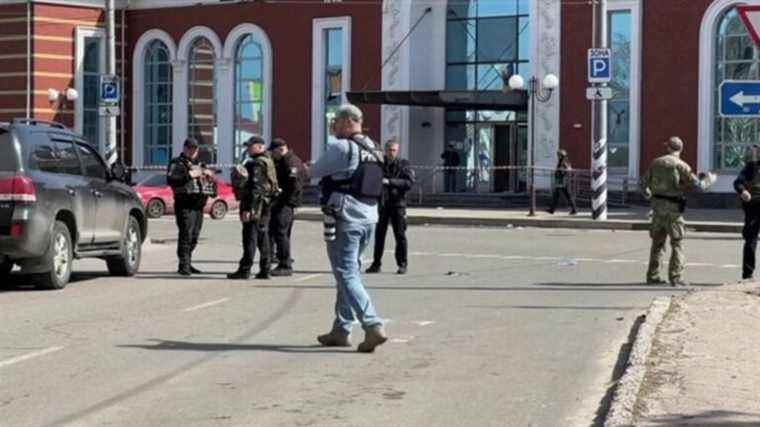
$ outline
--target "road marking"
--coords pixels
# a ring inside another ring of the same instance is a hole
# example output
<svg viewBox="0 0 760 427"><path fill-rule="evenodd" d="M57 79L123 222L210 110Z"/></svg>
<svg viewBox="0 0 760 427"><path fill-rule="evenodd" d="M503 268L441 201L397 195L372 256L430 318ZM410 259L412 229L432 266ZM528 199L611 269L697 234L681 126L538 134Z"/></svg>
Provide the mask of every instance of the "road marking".
<svg viewBox="0 0 760 427"><path fill-rule="evenodd" d="M320 277L324 274L318 273L317 274L313 274L296 279L294 282L303 282Z"/></svg>
<svg viewBox="0 0 760 427"><path fill-rule="evenodd" d="M414 321L412 323L418 326L427 326L437 323L434 321Z"/></svg>
<svg viewBox="0 0 760 427"><path fill-rule="evenodd" d="M229 300L229 298L224 298L222 299L221 299L209 302L188 308L183 311L188 312L199 310L220 304L221 304Z"/></svg>
<svg viewBox="0 0 760 427"><path fill-rule="evenodd" d="M62 350L65 347L61 346L54 346L56 347L51 347L38 351L19 356L9 359L0 362L0 368L6 367L12 365L35 358L39 357L55 352Z"/></svg>

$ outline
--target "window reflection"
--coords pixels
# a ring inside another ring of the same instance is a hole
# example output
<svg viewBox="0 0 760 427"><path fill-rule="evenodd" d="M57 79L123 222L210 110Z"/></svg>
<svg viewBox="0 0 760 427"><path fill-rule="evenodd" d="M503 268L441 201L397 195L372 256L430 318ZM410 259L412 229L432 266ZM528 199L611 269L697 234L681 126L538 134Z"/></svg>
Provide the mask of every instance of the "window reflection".
<svg viewBox="0 0 760 427"><path fill-rule="evenodd" d="M251 34L245 36L239 41L235 59L235 129L233 155L237 162L245 155L243 145L251 136L263 134L263 103L264 95L263 66L263 53L261 44L255 41Z"/></svg>
<svg viewBox="0 0 760 427"><path fill-rule="evenodd" d="M144 135L144 162L147 166L168 164L171 154L172 128L172 72L168 48L161 40L155 40L148 45L145 53L144 108L145 122Z"/></svg>
<svg viewBox="0 0 760 427"><path fill-rule="evenodd" d="M203 37L199 37L193 42L190 52L188 64L189 71L188 104L188 135L196 139L201 146L199 157L201 161L212 164L217 162L217 142L218 134L216 89L217 85L215 69L215 55L214 48L210 41Z"/></svg>

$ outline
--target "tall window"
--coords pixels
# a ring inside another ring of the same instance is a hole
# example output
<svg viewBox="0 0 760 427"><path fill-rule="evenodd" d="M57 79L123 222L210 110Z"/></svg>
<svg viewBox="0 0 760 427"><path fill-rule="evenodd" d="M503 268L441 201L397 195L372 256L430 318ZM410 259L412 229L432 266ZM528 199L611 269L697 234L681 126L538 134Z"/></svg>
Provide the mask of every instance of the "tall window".
<svg viewBox="0 0 760 427"><path fill-rule="evenodd" d="M760 59L758 51L740 19L736 10L732 7L721 19L717 28L715 71L716 80L714 84L713 94L715 102L714 119L715 120L713 154L713 167L722 170L735 170L741 167L752 143L756 143L760 138L760 124L758 120L750 118L722 118L719 114L718 92L720 84L725 80L756 80L760 78Z"/></svg>
<svg viewBox="0 0 760 427"><path fill-rule="evenodd" d="M194 41L190 50L188 65L189 73L188 78L188 135L194 138L201 144L200 159L208 163L217 163L217 145L218 129L217 116L215 58L214 48L209 40L203 37L199 37Z"/></svg>
<svg viewBox="0 0 760 427"><path fill-rule="evenodd" d="M530 0L449 0L447 11L446 51L447 55L446 84L447 90L477 91L491 91L502 90L504 83L503 75L519 74L528 79L532 74L530 59ZM456 188L471 190L478 188L490 188L492 181L490 167L494 165L495 151L495 134L492 123L526 121L526 115L507 111L465 111L449 110L446 114L446 142L454 144L459 152L461 165L479 172L458 176ZM527 157L527 145L520 138L511 164L525 164ZM525 135L520 132L518 139Z"/></svg>
<svg viewBox="0 0 760 427"><path fill-rule="evenodd" d="M329 28L324 31L325 48L324 87L324 110L325 118L324 143L326 144L330 137L330 124L337 110L342 103L344 89L342 84L343 80L343 49L344 37L342 28Z"/></svg>
<svg viewBox="0 0 760 427"><path fill-rule="evenodd" d="M168 163L172 150L172 71L169 52L167 47L161 40L155 40L149 44L145 52L144 111L145 116L144 125L144 163L149 166L164 165Z"/></svg>
<svg viewBox="0 0 760 427"><path fill-rule="evenodd" d="M233 154L233 158L237 161L241 159L243 152L243 144L253 135L263 135L263 115L264 95L263 60L262 46L254 40L253 35L247 35L241 39L236 50L235 63L235 126Z"/></svg>
<svg viewBox="0 0 760 427"><path fill-rule="evenodd" d="M627 174L629 163L631 100L631 82L630 78L631 72L631 10L626 10L610 11L608 16L609 28L609 45L612 51L612 73L613 79L610 83L614 96L608 103L608 165L611 172Z"/></svg>
<svg viewBox="0 0 760 427"><path fill-rule="evenodd" d="M84 37L84 46L83 67L82 71L83 79L83 110L82 133L87 142L94 147L100 147L101 141L101 121L98 108L98 94L99 78L103 71L102 66L103 60L102 56L103 42L102 37Z"/></svg>

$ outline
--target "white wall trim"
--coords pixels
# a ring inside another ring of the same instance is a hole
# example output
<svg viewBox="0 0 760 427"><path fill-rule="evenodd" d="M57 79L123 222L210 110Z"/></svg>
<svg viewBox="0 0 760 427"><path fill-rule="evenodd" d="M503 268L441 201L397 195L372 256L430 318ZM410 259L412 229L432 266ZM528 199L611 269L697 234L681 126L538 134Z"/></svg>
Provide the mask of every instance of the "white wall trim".
<svg viewBox="0 0 760 427"><path fill-rule="evenodd" d="M608 4L608 12L629 10L631 14L631 26L630 91L629 98L630 106L628 178L639 178L641 150L641 90L642 24L642 9L640 0L611 0Z"/></svg>
<svg viewBox="0 0 760 427"><path fill-rule="evenodd" d="M212 29L204 26L197 26L190 29L183 35L177 50L177 61L173 64L174 76L174 94L173 99L174 103L173 116L173 145L174 153L179 153L182 149L182 145L188 134L188 95L189 73L188 69L189 53L193 43L199 37L206 37L214 48L214 54L216 59L214 72L217 79L215 98L219 100L219 88L225 86L219 65L223 58L223 46L219 37ZM221 112L217 111L217 116Z"/></svg>
<svg viewBox="0 0 760 427"><path fill-rule="evenodd" d="M132 142L132 162L133 166L140 167L144 167L144 116L145 100L144 85L145 79L144 70L146 49L154 40L158 40L162 41L169 51L170 56L169 60L174 64L177 52L176 45L174 41L169 34L162 30L154 29L146 32L137 40L133 54L132 62L133 66L132 83L132 132L131 136ZM178 105L174 104L173 109L178 108Z"/></svg>
<svg viewBox="0 0 760 427"><path fill-rule="evenodd" d="M320 18L313 20L312 45L312 104L311 115L312 119L311 134L311 159L317 159L322 153L323 147L322 131L325 125L325 120L323 108L324 104L324 90L325 84L323 71L325 66L325 48L324 29L339 28L343 30L344 41L343 46L343 55L344 61L342 79L343 92L342 103L347 102L346 92L351 90L351 42L352 38L351 29L351 17L344 16L342 17Z"/></svg>
<svg viewBox="0 0 760 427"><path fill-rule="evenodd" d="M760 0L715 0L710 5L703 16L700 28L699 50L699 87L698 104L699 108L698 123L698 170L711 170L713 165L714 115L715 100L713 96L713 86L715 79L715 38L718 21L728 9L740 4L760 5ZM714 192L733 192L732 184L733 177L720 175L711 189Z"/></svg>
<svg viewBox="0 0 760 427"><path fill-rule="evenodd" d="M100 66L101 70L105 70L106 63L105 52L105 32L103 29L84 27L77 27L75 31L75 69L74 73L75 79L75 88L80 95L75 103L75 131L80 134L83 134L84 111L84 77L83 73L84 61L84 39L90 37L97 37L101 38ZM99 145L103 145L105 132L105 121L99 117ZM98 151L102 153L101 146L98 146ZM55 88L60 91L66 88Z"/></svg>
<svg viewBox="0 0 760 427"><path fill-rule="evenodd" d="M220 160L227 164L232 163L234 159L235 103L235 86L236 82L235 73L235 64L238 44L241 39L250 34L256 42L261 45L263 60L264 97L262 109L263 119L261 136L270 144L272 136L273 94L273 51L270 39L265 31L259 26L249 23L244 23L234 28L228 35L224 45L223 54L224 60L228 61L229 66L225 67L223 75L220 75L220 100L226 100L219 104L219 117L223 119L219 122L220 130Z"/></svg>

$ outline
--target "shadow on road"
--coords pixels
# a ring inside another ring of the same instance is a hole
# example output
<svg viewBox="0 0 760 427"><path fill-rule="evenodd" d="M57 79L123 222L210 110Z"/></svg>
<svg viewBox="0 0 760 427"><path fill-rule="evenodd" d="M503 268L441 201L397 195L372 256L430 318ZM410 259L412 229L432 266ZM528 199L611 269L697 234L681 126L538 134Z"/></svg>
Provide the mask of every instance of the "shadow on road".
<svg viewBox="0 0 760 427"><path fill-rule="evenodd" d="M646 310L648 307L626 306L558 306L538 305L534 306L522 305L475 305L473 306L464 306L464 308L493 309L506 309L529 310L577 310L581 311L590 310L605 310L614 311L637 310Z"/></svg>
<svg viewBox="0 0 760 427"><path fill-rule="evenodd" d="M647 424L654 425L660 425L675 426L679 425L728 427L731 426L739 427L748 426L756 426L760 425L760 414L720 410L714 410L691 414L677 414L665 416L649 418L646 420Z"/></svg>
<svg viewBox="0 0 760 427"><path fill-rule="evenodd" d="M719 287L724 285L722 284L708 283L691 283L689 287L674 287L668 284L660 285L648 285L642 282L628 283L570 283L549 282L545 283L536 283L535 286L556 287L598 287L602 288L613 287L634 287L649 290L669 289L672 290L687 289L691 287Z"/></svg>
<svg viewBox="0 0 760 427"><path fill-rule="evenodd" d="M48 289L39 289L35 287L35 280L32 276L17 274L13 274L0 284L0 293L13 292L52 291ZM91 281L103 277L108 277L110 273L104 272L74 272L70 278L69 285Z"/></svg>
<svg viewBox="0 0 760 427"><path fill-rule="evenodd" d="M155 344L135 345L120 345L119 348L134 348L148 350L171 351L219 352L236 351L257 351L287 353L301 353L303 354L316 353L322 354L327 353L332 353L349 354L355 352L350 349L340 350L333 348L329 348L318 345L288 345L266 344L247 344L225 343L202 343L154 339L150 339Z"/></svg>
<svg viewBox="0 0 760 427"><path fill-rule="evenodd" d="M631 287L599 287L582 285L533 287L529 286L521 287L517 286L499 287L455 286L370 286L364 286L371 290L406 291L471 291L494 292L545 292L566 291L571 292L578 291L597 292L601 290L612 292L669 292L688 291L690 288L674 288L669 286L665 287L638 286L628 285ZM291 285L293 284L280 285L274 283L271 285L255 285L254 287L258 289L296 289L333 290L336 288L332 285Z"/></svg>

